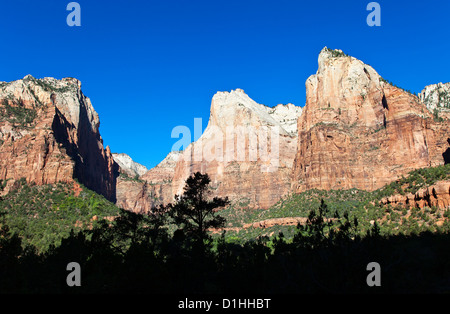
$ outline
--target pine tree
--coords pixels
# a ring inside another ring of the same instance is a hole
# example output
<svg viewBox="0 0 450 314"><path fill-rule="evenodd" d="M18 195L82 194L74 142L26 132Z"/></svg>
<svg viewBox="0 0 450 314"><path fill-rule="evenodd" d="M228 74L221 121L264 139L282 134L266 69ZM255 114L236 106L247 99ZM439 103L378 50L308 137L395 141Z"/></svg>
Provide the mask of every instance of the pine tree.
<svg viewBox="0 0 450 314"><path fill-rule="evenodd" d="M173 219L175 224L178 225L183 234L193 240L203 248L205 240L209 239L208 229L213 228L219 228L225 226L225 219L217 214L216 210L229 204L228 198L222 198L214 197L211 201L208 197L210 193L209 185L211 181L208 175L197 172L186 180L186 184L184 188L184 192L182 196L175 195L175 204L169 204L169 214Z"/></svg>

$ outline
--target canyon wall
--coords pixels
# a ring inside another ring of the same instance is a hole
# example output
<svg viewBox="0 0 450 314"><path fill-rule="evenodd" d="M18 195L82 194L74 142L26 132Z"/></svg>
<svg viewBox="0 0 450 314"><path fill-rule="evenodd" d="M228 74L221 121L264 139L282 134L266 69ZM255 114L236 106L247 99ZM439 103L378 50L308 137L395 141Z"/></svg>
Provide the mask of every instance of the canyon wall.
<svg viewBox="0 0 450 314"><path fill-rule="evenodd" d="M49 184L59 182L72 182L76 179L85 186L103 195L111 201L115 201L117 166L113 159L109 147L104 148L102 139L99 132L99 118L90 101L81 91L81 84L78 80L71 78L66 78L58 80L52 78L36 79L29 75L23 79L8 83L0 83L0 180L8 182L3 192L7 193L18 179L24 178L29 182L40 184Z"/></svg>
<svg viewBox="0 0 450 314"><path fill-rule="evenodd" d="M439 165L445 163L443 155L448 148L449 123L436 121L424 103L416 96L389 84L370 66L355 58L345 55L342 51L324 48L319 55L319 65L317 73L306 80L306 102L303 113L298 122L298 146L293 168L292 189L296 193L314 188L327 190L356 188L366 190L377 189L414 169Z"/></svg>
<svg viewBox="0 0 450 314"><path fill-rule="evenodd" d="M19 178L38 184L78 181L127 210L146 212L159 205L173 202L175 194L182 194L186 179L195 172L209 173L212 195L222 197L228 196L234 205L249 208L268 208L290 193L297 193L311 189L351 189L375 190L415 169L450 163L449 108L450 104L449 83L429 85L417 96L390 84L370 66L338 50L324 48L319 54L317 72L306 80L306 105L302 108L291 104L269 107L255 102L241 89L217 93L212 97L209 123L200 138L178 152L172 152L157 166L149 170L134 161L127 154L112 154L109 147L104 148L99 131L99 118L90 101L81 91L81 82L72 78L57 80L52 78L36 79L31 76L10 83L0 82L0 183L7 183L2 193L7 193Z"/></svg>

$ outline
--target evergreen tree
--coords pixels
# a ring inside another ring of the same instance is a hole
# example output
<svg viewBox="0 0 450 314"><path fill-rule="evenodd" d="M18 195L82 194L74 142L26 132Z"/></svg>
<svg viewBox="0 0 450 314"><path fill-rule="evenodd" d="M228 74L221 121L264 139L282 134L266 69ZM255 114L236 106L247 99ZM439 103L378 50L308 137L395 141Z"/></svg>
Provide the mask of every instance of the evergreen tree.
<svg viewBox="0 0 450 314"><path fill-rule="evenodd" d="M224 198L214 197L211 201L208 197L210 193L209 185L211 181L208 175L197 172L186 180L186 184L184 188L184 192L182 196L175 195L175 204L169 204L169 214L180 228L179 230L183 232L183 235L188 237L203 248L205 240L209 239L208 229L213 228L219 228L225 226L225 219L217 214L216 210L229 204L228 197Z"/></svg>

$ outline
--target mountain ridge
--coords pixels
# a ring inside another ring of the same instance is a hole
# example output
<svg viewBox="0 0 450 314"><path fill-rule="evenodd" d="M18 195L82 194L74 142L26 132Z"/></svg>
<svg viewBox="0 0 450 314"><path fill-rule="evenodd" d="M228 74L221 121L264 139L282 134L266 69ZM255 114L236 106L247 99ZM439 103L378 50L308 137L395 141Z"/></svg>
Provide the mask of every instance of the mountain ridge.
<svg viewBox="0 0 450 314"><path fill-rule="evenodd" d="M324 47L319 54L317 72L306 79L306 101L303 107L288 104L269 107L254 101L241 89L217 93L212 97L209 124L199 139L180 152L171 152L155 167L149 170L135 162L126 154L112 154L109 147L104 148L99 130L100 120L90 101L81 91L81 82L73 78L56 79L52 78L35 79L29 74L21 80L0 84L1 115L0 124L0 153L3 157L0 166L0 180L8 183L4 193L25 173L27 181L42 184L76 179L126 209L138 212L150 211L152 207L173 201L174 195L182 193L185 179L195 171L206 172L211 176L214 196L227 196L251 208L268 208L285 195L310 189L355 188L373 190L416 168L433 166L448 163L449 140L448 119L446 104L448 83L430 84L417 96L391 85L367 64L342 52ZM265 144L266 156L259 145ZM126 173L127 177L119 176L119 172ZM228 139L228 130L234 131ZM255 147L254 138L259 141Z"/></svg>

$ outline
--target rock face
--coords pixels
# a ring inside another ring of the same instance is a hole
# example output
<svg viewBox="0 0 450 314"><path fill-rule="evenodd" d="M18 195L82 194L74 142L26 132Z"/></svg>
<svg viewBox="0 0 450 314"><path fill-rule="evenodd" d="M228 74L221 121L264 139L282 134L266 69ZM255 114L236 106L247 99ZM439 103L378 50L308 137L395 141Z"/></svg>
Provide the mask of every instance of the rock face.
<svg viewBox="0 0 450 314"><path fill-rule="evenodd" d="M185 181L188 176L198 171L209 174L214 194L221 197L227 196L235 202L255 208L268 208L290 191L292 166L296 150L297 143L295 121L300 116L302 109L291 104L277 106L272 108L256 103L242 90L238 89L230 92L219 92L215 94L212 100L210 117L208 125L201 137L195 142L190 144L182 153L176 165L172 185L172 194L182 194Z"/></svg>
<svg viewBox="0 0 450 314"><path fill-rule="evenodd" d="M292 188L294 192L301 192L311 188L324 189L342 189L357 188L367 190L377 189L414 169L443 164L445 152L448 148L449 121L439 123L434 120L431 113L419 98L387 83L373 68L354 58L347 56L340 51L324 48L319 55L319 67L317 73L306 80L306 103L303 114L298 121L298 146L293 169Z"/></svg>
<svg viewBox="0 0 450 314"><path fill-rule="evenodd" d="M81 91L81 84L78 80L71 78L57 80L52 78L36 79L29 75L23 79L9 83L0 83L0 180L7 180L7 185L4 192L8 192L15 181L21 178L37 184L51 184L59 181L70 182L76 179L87 187L103 195L111 201L115 201L115 194L117 166L112 157L109 147L104 148L102 139L99 132L99 118L90 101Z"/></svg>
<svg viewBox="0 0 450 314"><path fill-rule="evenodd" d="M383 199L380 201L384 204L400 205L405 206L421 208L434 206L445 209L450 207L450 181L440 181L435 184L429 187L421 189L414 194L410 193L406 195L394 195Z"/></svg>
<svg viewBox="0 0 450 314"><path fill-rule="evenodd" d="M112 155L114 159L114 160L119 166L121 171L132 177L144 175L148 170L146 167L134 161L133 160L129 155L122 153L113 153Z"/></svg>
<svg viewBox="0 0 450 314"><path fill-rule="evenodd" d="M167 204L173 200L172 187L172 181L174 174L174 169L179 158L180 152L171 152L164 160L155 167L146 172L137 179L134 177L120 176L117 180L117 204L118 206L131 211L139 213L144 213L161 204Z"/></svg>
<svg viewBox="0 0 450 314"><path fill-rule="evenodd" d="M426 86L418 96L421 101L423 102L432 113L441 117L450 118L450 83L443 84L442 83L435 84Z"/></svg>
<svg viewBox="0 0 450 314"><path fill-rule="evenodd" d="M178 151L173 151L168 154L164 160L160 162L157 166L148 171L142 175L141 179L146 181L152 184L169 184L173 179L176 165L182 153Z"/></svg>
<svg viewBox="0 0 450 314"><path fill-rule="evenodd" d="M271 108L255 102L242 90L238 89L230 92L217 92L212 99L210 119L208 125L201 137L181 152L171 152L159 165L140 177L143 182L125 183L119 181L118 191L128 191L118 193L118 199L125 208L135 211L149 211L152 206L172 202L176 194L182 194L186 179L192 174L198 171L209 174L214 196L223 197L227 196L236 203L256 208L268 208L290 191L292 166L297 146L297 120L303 110L291 104L281 105Z"/></svg>

